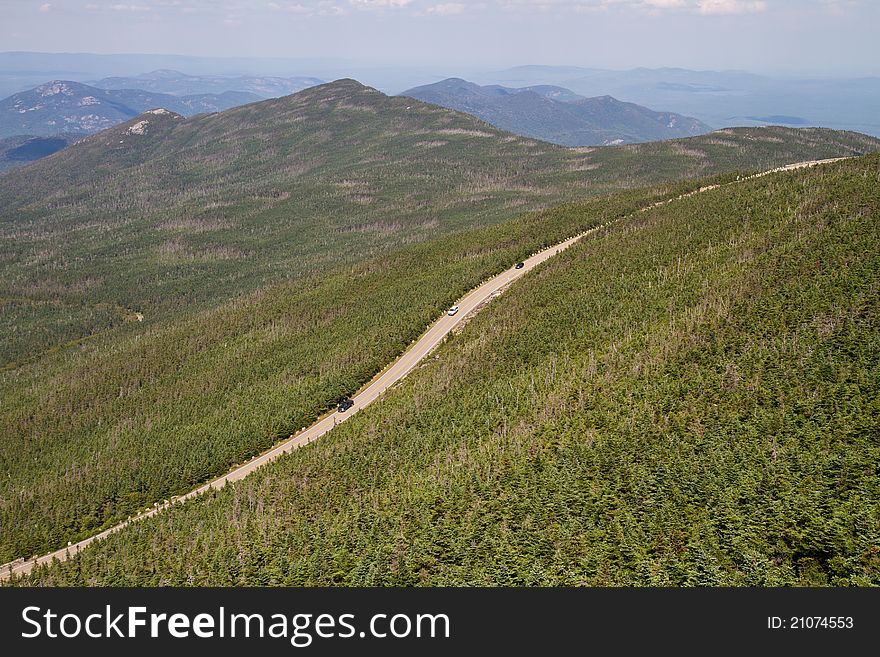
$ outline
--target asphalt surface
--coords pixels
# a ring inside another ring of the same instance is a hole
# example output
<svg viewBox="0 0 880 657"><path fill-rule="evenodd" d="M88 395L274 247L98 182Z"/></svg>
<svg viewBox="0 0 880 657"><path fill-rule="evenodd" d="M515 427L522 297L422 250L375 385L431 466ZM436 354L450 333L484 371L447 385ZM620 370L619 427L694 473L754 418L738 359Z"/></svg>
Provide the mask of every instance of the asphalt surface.
<svg viewBox="0 0 880 657"><path fill-rule="evenodd" d="M524 261L524 265L520 270L513 267L490 279L468 293L457 304L460 310L453 316L443 315L402 355L353 397L354 406L343 413L336 411L326 416L260 455L186 494L158 504L151 509L90 537L46 555L27 560L19 559L0 567L0 580L9 578L10 574L25 575L36 565L48 563L56 559L60 561L132 523L154 516L174 504L180 503L213 489L220 489L228 483L240 480L259 468L283 455L318 439L379 398L389 388L401 380L435 349L452 330L468 319L470 314L506 287L545 261L574 244L585 236L604 227L603 225L579 234L561 243L534 254ZM846 158L836 158L792 164L744 178L740 182L777 172L809 167ZM717 188L716 184L679 197L679 199ZM678 199L671 199L650 206L664 205Z"/></svg>

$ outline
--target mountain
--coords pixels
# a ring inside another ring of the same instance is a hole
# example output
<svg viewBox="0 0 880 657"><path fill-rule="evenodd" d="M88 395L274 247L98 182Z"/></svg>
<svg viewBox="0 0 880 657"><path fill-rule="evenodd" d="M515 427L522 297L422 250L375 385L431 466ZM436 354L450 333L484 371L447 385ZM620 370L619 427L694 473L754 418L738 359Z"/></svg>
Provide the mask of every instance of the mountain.
<svg viewBox="0 0 880 657"><path fill-rule="evenodd" d="M583 98L565 88L543 85L514 89L495 85L483 87L457 78L452 78L437 83L408 90L403 95L472 114L501 129L566 146L582 146L645 142L692 136L709 132L710 128L698 120L667 112L658 112L630 103L621 102L609 96Z"/></svg>
<svg viewBox="0 0 880 657"><path fill-rule="evenodd" d="M683 197L658 190L569 205L516 222L496 240L606 225L509 288L383 398L321 438L223 489L176 506L99 541L66 561L37 569L19 585L194 586L877 586L880 494L877 477L880 369L879 155L808 169L742 181L714 180L721 186ZM429 294L440 277L436 246L386 260L381 282L357 267L338 288L337 313L351 312L354 297L369 296L369 320L379 324L410 300L372 297L380 285ZM307 303L286 306L277 299L240 310L249 320L246 336L229 335L220 317L200 339L219 341L244 364L282 347L279 335L302 322L327 330ZM129 387L114 379L90 403L93 408L154 382L147 374L151 351L131 352ZM476 233L461 243L459 265L493 242ZM166 376L180 396L187 392L176 374L206 361L200 352ZM136 430L161 420L145 411L127 416ZM84 445L75 472L105 457ZM238 424L216 422L217 443L236 434ZM234 402L206 382L218 410ZM281 367L275 386L291 385L297 374ZM265 398L248 396L236 415L238 419ZM94 495L91 488L58 488L72 496ZM30 505L30 498L16 493L9 504ZM168 453L165 467L178 468L181 460Z"/></svg>
<svg viewBox="0 0 880 657"><path fill-rule="evenodd" d="M66 147L79 137L63 133L49 137L36 137L32 135L21 135L13 137L0 138L0 172L23 165L54 153Z"/></svg>
<svg viewBox="0 0 880 657"><path fill-rule="evenodd" d="M292 78L305 77L301 72L317 78L326 78L336 71L329 79L340 77L339 71L351 71L363 64L356 61L316 58L299 58L295 59L246 57L208 57L169 55L69 53L20 52L0 52L0 97L23 91L53 79L73 80L89 84L93 81L109 77L134 77L146 71L186 71L190 76L223 77L265 77ZM396 87L402 89L415 83L410 83Z"/></svg>
<svg viewBox="0 0 880 657"><path fill-rule="evenodd" d="M475 117L405 97L391 97L348 79L280 98L188 118L164 109L146 112L0 177L0 436L0 562L58 547L178 493L253 456L313 420L375 375L461 294L539 249L601 222L751 171L816 158L849 156L879 150L880 141L857 134L780 128L728 130L693 138L609 148L568 149L498 130ZM664 315L670 297L702 309L703 281L694 282L679 299L658 277L602 278L613 290L672 294L647 299L645 320L632 316L613 340ZM567 318L559 358L590 351L587 334L598 318L614 318L614 297ZM760 256L767 242L734 235L712 241L712 254L743 246L732 262ZM512 355L542 354L516 338L522 326L498 324ZM765 205L759 192L733 217L744 232ZM594 262L639 267L652 258L639 251L635 260L615 249ZM552 287L560 296L592 289L593 278L575 283L566 277ZM490 414L480 423L453 424L462 435L498 427ZM691 271L690 260L678 261L662 250L666 274ZM688 231L678 225L663 249L687 247ZM410 426L413 436L448 424L449 416ZM581 398L553 392L547 402L553 408ZM495 360L477 341L470 345L475 358ZM422 446L440 464L448 463L438 446ZM555 306L530 318L551 321L558 311ZM491 401L495 392L480 389L472 401ZM498 359L499 371L516 371L517 363ZM419 389L411 399L414 410L423 407ZM638 233L620 238L647 245ZM394 470L371 469L379 479ZM852 178L870 189L871 178ZM357 465L372 463L350 452ZM387 429L376 428L377 445Z"/></svg>
<svg viewBox="0 0 880 657"><path fill-rule="evenodd" d="M575 93L568 89L552 85L534 85L520 88L512 91L529 92L533 92L545 98L562 102L572 102L586 100L585 97ZM507 95L511 90L494 84L495 88L503 89Z"/></svg>
<svg viewBox="0 0 880 657"><path fill-rule="evenodd" d="M511 86L559 85L585 96L611 95L650 107L667 107L694 117L715 128L735 125L758 126L770 124L805 125L851 130L880 136L880 125L876 110L880 103L880 77L841 78L815 77L770 77L739 71L697 71L678 68L641 68L619 71L571 67L523 66L477 76L476 81L482 84L499 84Z"/></svg>
<svg viewBox="0 0 880 657"><path fill-rule="evenodd" d="M288 95L324 83L320 79L312 77L240 76L189 75L173 70L164 69L130 77L109 77L90 83L95 87L102 89L136 89L179 96L187 96L201 94L222 94L228 92L243 92L263 99Z"/></svg>
<svg viewBox="0 0 880 657"><path fill-rule="evenodd" d="M90 134L128 120L146 110L160 107L185 115L219 111L259 100L257 96L244 92L230 92L184 96L175 96L129 89L117 90L104 90L77 82L58 80L38 86L30 91L18 93L0 101L0 137L19 135L51 136L57 133Z"/></svg>

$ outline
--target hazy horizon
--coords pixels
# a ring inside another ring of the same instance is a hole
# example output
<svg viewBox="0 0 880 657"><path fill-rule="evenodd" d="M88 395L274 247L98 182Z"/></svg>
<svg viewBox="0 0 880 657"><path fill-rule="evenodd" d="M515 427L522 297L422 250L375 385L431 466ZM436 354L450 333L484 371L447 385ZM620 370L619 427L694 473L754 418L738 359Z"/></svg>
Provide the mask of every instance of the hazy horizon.
<svg viewBox="0 0 880 657"><path fill-rule="evenodd" d="M515 61L480 67L463 64L445 64L441 62L408 65L399 62L325 58L204 55L193 55L176 52L114 52L102 53L90 51L60 50L0 50L0 56L9 55L92 56L97 57L168 58L181 60L184 65L190 60L207 63L220 62L253 63L253 68L248 71L256 75L262 69L261 64L269 62L284 66L296 66L298 70L289 70L288 75L309 75L311 68L340 68L436 72L445 70L450 71L449 77L456 77L455 71L459 71L463 74L501 72L516 69L536 68L559 69L565 68L615 72L678 70L700 73L740 73L772 78L809 79L813 78L830 79L880 78L880 71L875 73L840 71L834 72L783 70L778 71L753 68L733 68L651 64L620 66L602 66L562 61ZM222 76L243 74L246 70L235 67L224 72L222 68L216 69L212 74ZM133 69L130 74L144 74L162 69L156 68L151 70ZM180 70L181 73L197 75L197 71ZM280 75L277 71L265 75ZM306 67L299 72L298 67Z"/></svg>
<svg viewBox="0 0 880 657"><path fill-rule="evenodd" d="M431 68L451 71L488 71L526 65L574 66L614 70L663 67L718 71L744 71L768 75L858 77L880 75L880 46L872 33L880 20L880 4L857 0L503 0L484 2L438 2L423 0L310 0L266 2L262 0L139 0L130 3L57 0L50 2L0 0L4 20L0 25L0 40L7 52L116 55L165 55L205 58L307 60L329 67Z"/></svg>

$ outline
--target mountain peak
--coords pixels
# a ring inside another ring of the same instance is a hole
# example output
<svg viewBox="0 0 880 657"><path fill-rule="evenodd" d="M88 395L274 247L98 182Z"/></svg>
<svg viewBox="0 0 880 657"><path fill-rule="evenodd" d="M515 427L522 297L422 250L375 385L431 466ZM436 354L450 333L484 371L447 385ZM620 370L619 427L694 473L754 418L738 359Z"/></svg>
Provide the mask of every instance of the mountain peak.
<svg viewBox="0 0 880 657"><path fill-rule="evenodd" d="M146 114L155 114L157 115L176 114L166 109L161 107L159 108L151 109L144 112Z"/></svg>
<svg viewBox="0 0 880 657"><path fill-rule="evenodd" d="M608 95L591 98L585 98L562 87L547 85L519 88L510 88L497 85L481 86L454 77L440 82L408 90L402 95L474 115L500 129L566 146L586 146L660 140L698 135L709 131L709 127L692 118L666 112L662 113L630 103L624 103Z"/></svg>
<svg viewBox="0 0 880 657"><path fill-rule="evenodd" d="M356 91L370 91L377 92L377 90L362 83L352 78L343 78L317 86L312 89L342 89Z"/></svg>
<svg viewBox="0 0 880 657"><path fill-rule="evenodd" d="M180 120L185 118L184 115L161 106L158 106L153 108L147 109L141 112L138 116L134 117L136 119L140 119L152 117L157 118L161 117L165 119L169 119Z"/></svg>
<svg viewBox="0 0 880 657"><path fill-rule="evenodd" d="M349 78L345 78L311 87L287 96L288 99L294 99L298 102L325 104L329 103L346 102L355 103L385 95L376 89L363 84L356 80Z"/></svg>
<svg viewBox="0 0 880 657"><path fill-rule="evenodd" d="M137 136L144 136L152 134L158 130L165 131L171 127L175 122L184 120L184 116L163 108L155 108L146 111L128 121L121 124L115 128L120 136L134 135Z"/></svg>
<svg viewBox="0 0 880 657"><path fill-rule="evenodd" d="M149 110L160 108L176 116L216 112L260 99L256 95L243 93L178 96L137 89L104 89L73 81L56 79L26 91L20 92L0 101L0 138L17 135L49 136L63 132L74 134L91 134L127 121Z"/></svg>
<svg viewBox="0 0 880 657"><path fill-rule="evenodd" d="M463 86L471 88L472 87L479 87L479 85L458 77L452 77L443 80L435 84L446 86Z"/></svg>
<svg viewBox="0 0 880 657"><path fill-rule="evenodd" d="M38 96L46 97L61 94L67 96L74 96L77 92L77 87L82 86L78 83L64 80L54 80L38 86L33 90Z"/></svg>
<svg viewBox="0 0 880 657"><path fill-rule="evenodd" d="M186 74L176 70L170 69L157 69L138 76L137 77L150 80L177 79L175 78L187 77Z"/></svg>

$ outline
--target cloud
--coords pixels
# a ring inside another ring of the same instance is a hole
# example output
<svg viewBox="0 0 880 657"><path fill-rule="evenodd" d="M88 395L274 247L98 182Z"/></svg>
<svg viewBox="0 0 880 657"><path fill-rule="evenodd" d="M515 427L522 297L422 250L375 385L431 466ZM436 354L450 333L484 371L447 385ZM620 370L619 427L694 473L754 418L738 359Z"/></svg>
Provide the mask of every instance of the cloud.
<svg viewBox="0 0 880 657"><path fill-rule="evenodd" d="M349 4L355 7L363 9L403 8L411 4L412 0L349 0Z"/></svg>
<svg viewBox="0 0 880 657"><path fill-rule="evenodd" d="M309 4L303 4L300 2L268 2L267 6L270 10L278 12L284 12L303 17L322 16L339 16L345 14L345 9L326 0L321 0L320 2Z"/></svg>
<svg viewBox="0 0 880 657"><path fill-rule="evenodd" d="M550 11L569 10L579 13L602 12L614 9L631 9L655 11L667 9L678 9L694 6L694 0L496 0L496 5L507 10L536 10L546 12Z"/></svg>
<svg viewBox="0 0 880 657"><path fill-rule="evenodd" d="M143 12L150 11L150 6L131 4L123 4L118 4L110 5L110 9L114 11L125 12Z"/></svg>
<svg viewBox="0 0 880 657"><path fill-rule="evenodd" d="M751 13L764 11L766 7L764 0L699 0L698 5L700 13L706 15Z"/></svg>
<svg viewBox="0 0 880 657"><path fill-rule="evenodd" d="M283 11L296 14L311 14L314 12L314 8L307 7L299 3L291 4L280 4L276 2L269 2L267 6L270 9L274 11Z"/></svg>
<svg viewBox="0 0 880 657"><path fill-rule="evenodd" d="M763 0L496 0L496 5L508 10L533 11L551 11L570 10L581 13L614 10L624 11L640 10L654 15L666 11L681 11L694 12L705 15L750 13L765 11L767 3ZM854 0L810 0L830 3L853 1Z"/></svg>
<svg viewBox="0 0 880 657"><path fill-rule="evenodd" d="M49 3L45 3L39 6L39 11L42 13L46 13L50 12L51 8L51 4Z"/></svg>
<svg viewBox="0 0 880 657"><path fill-rule="evenodd" d="M460 14L464 12L466 8L466 5L462 3L443 3L428 7L426 11L431 14L446 16Z"/></svg>
<svg viewBox="0 0 880 657"><path fill-rule="evenodd" d="M834 15L843 16L851 11L859 8L859 3L855 0L819 0L820 6L827 12Z"/></svg>
<svg viewBox="0 0 880 657"><path fill-rule="evenodd" d="M656 9L667 9L680 8L686 6L685 0L643 0L643 5Z"/></svg>

